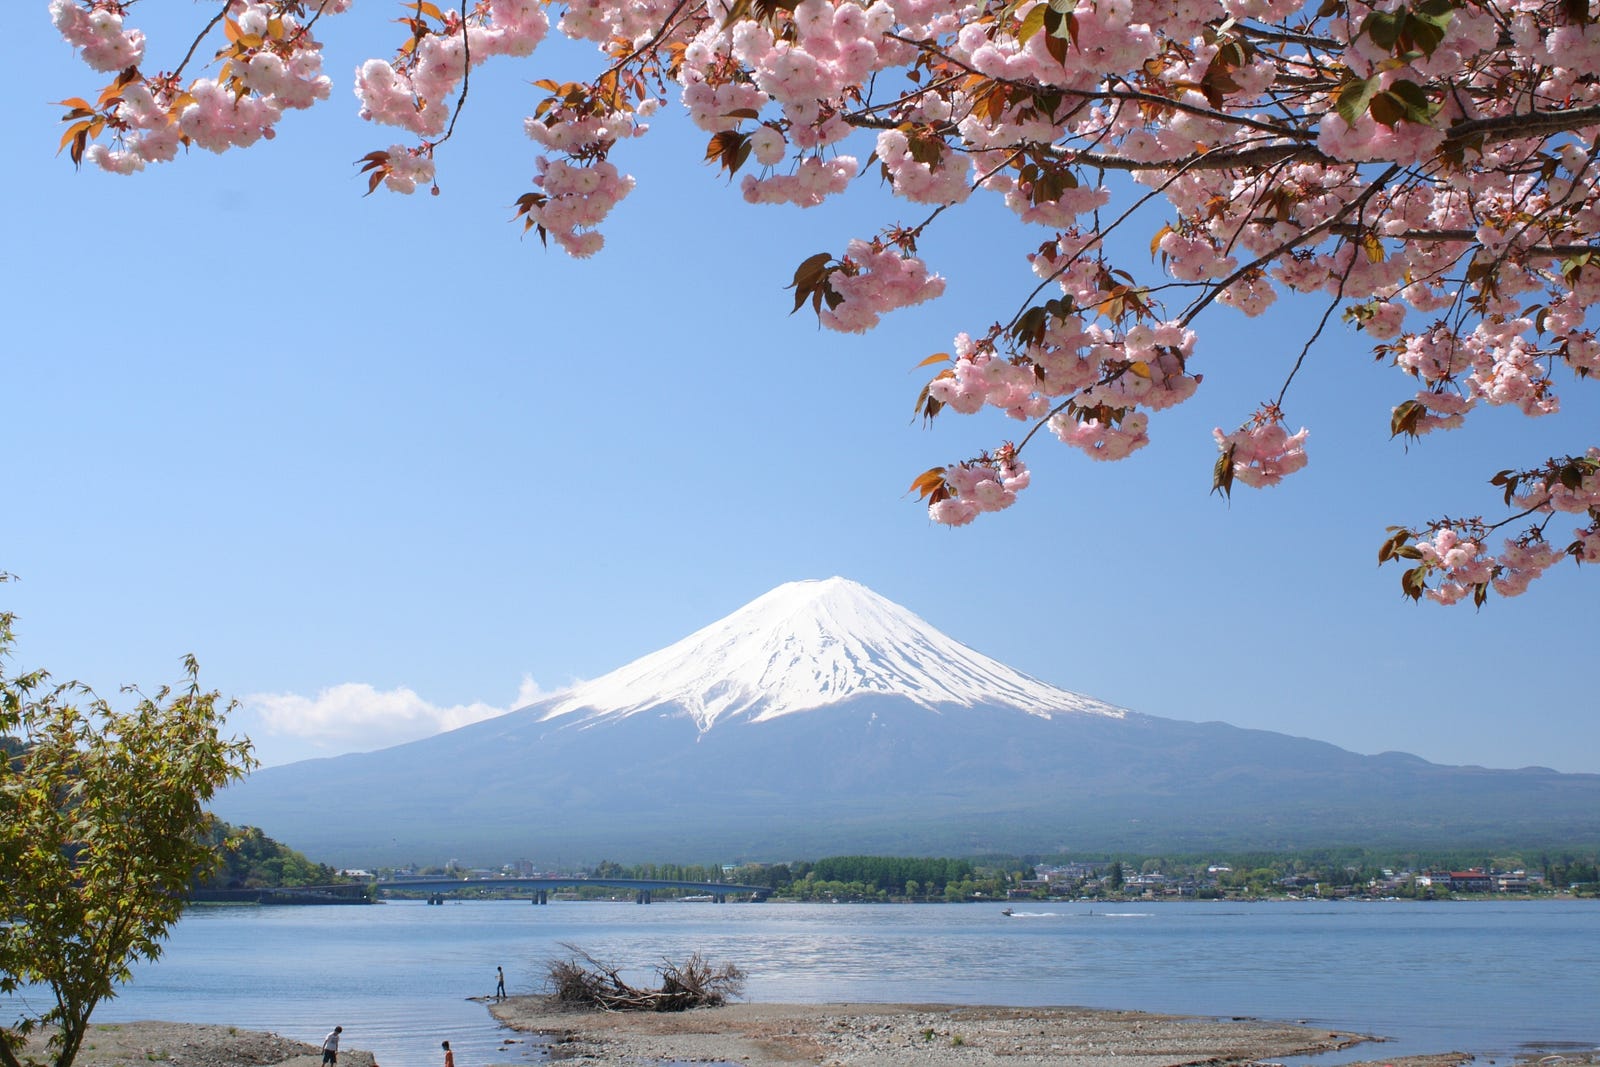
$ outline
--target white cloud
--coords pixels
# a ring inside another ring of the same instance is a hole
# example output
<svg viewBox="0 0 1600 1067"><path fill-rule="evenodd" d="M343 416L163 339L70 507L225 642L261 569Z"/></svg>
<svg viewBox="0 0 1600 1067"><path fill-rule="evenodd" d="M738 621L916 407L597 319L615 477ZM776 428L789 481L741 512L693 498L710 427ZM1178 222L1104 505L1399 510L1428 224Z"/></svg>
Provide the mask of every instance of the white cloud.
<svg viewBox="0 0 1600 1067"><path fill-rule="evenodd" d="M270 746L283 751L297 750L303 755L373 750L427 737L500 715L546 696L532 678L524 675L514 702L506 707L479 702L453 705L435 705L405 686L383 691L364 683L344 683L320 690L314 697L291 693L257 693L242 698L243 708L259 727L254 733L284 739L290 743Z"/></svg>
<svg viewBox="0 0 1600 1067"><path fill-rule="evenodd" d="M523 707L550 695L539 686L530 675L524 674L516 697L512 707L514 709Z"/></svg>

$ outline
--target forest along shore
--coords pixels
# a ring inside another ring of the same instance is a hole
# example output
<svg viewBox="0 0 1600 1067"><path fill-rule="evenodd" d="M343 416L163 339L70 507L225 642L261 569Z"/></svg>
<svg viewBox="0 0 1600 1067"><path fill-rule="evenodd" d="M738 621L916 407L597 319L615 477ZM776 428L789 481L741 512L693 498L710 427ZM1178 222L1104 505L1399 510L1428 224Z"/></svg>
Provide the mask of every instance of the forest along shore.
<svg viewBox="0 0 1600 1067"><path fill-rule="evenodd" d="M544 997L524 995L489 1006L495 1016L513 1029L545 1035L562 1059L607 1063L677 1061L726 1062L762 1067L808 1063L833 1067L913 1067L1050 1064L1059 1067L1171 1067L1183 1064L1250 1064L1289 1056L1344 1048L1371 1039L1363 1035L1245 1019L1222 1020L1083 1008L865 1004L778 1004L744 1003L673 1013L618 1012L600 1013L564 1009ZM1398 1067L1447 1067L1472 1059L1464 1054L1385 1061Z"/></svg>

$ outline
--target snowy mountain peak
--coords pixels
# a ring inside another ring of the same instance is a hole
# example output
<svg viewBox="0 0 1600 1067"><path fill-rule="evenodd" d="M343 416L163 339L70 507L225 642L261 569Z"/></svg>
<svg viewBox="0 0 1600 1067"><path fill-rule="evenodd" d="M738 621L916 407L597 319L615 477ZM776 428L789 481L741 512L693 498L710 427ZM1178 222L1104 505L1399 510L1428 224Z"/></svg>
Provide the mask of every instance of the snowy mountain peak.
<svg viewBox="0 0 1600 1067"><path fill-rule="evenodd" d="M851 580L836 578L786 583L678 642L551 699L543 719L579 714L584 721L626 716L671 704L683 709L703 732L727 718L763 721L871 694L898 695L930 709L942 706L1006 706L1044 717L1067 711L1122 717L1121 709L1042 683L952 640L909 611Z"/></svg>

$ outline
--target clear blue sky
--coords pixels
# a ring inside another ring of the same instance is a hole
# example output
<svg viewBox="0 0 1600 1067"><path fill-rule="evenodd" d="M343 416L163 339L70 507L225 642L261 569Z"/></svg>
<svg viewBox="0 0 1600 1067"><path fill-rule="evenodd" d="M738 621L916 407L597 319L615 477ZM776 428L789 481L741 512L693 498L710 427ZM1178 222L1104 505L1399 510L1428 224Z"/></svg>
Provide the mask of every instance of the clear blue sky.
<svg viewBox="0 0 1600 1067"><path fill-rule="evenodd" d="M896 314L865 338L823 333L783 290L800 259L922 214L882 197L869 177L847 201L812 210L749 207L701 158L705 138L665 111L650 135L613 155L639 184L608 225L605 252L581 263L519 236L508 205L528 187L536 149L519 132L539 77L577 74L573 48L475 72L468 112L440 159L442 196L363 195L353 159L398 139L355 118L353 68L400 39L384 3L322 23L334 98L282 122L276 141L219 157L203 151L128 179L82 171L55 155L61 99L100 87L29 0L12 53L22 70L4 86L6 232L3 378L6 510L0 567L21 577L0 595L21 620L15 667L44 666L104 690L177 680L182 653L197 654L207 683L246 701L235 721L269 763L389 744L604 672L673 641L786 580L843 574L910 608L953 637L1046 681L1153 715L1231 723L1323 739L1363 753L1402 749L1439 762L1600 772L1600 719L1591 652L1600 575L1567 565L1517 600L1494 599L1481 611L1410 605L1375 556L1386 525L1490 508L1493 471L1596 442L1597 386L1561 379L1567 411L1539 424L1507 412L1477 412L1465 430L1405 447L1387 438L1388 408L1411 393L1402 375L1371 360L1366 339L1334 324L1286 402L1291 422L1310 426L1311 465L1278 489L1209 496L1213 426L1232 428L1279 389L1318 306L1290 300L1258 322L1221 309L1202 320L1200 395L1153 421L1153 445L1121 464L1095 464L1045 438L1028 449L1035 485L1012 510L957 531L935 527L905 490L916 473L1020 434L1001 416L912 422L922 358L1012 312L1033 284L1021 254L1041 241L992 205L948 213L922 244L931 266L950 280L944 300ZM150 67L173 67L188 42L152 35ZM1147 229L1128 259L1148 271Z"/></svg>

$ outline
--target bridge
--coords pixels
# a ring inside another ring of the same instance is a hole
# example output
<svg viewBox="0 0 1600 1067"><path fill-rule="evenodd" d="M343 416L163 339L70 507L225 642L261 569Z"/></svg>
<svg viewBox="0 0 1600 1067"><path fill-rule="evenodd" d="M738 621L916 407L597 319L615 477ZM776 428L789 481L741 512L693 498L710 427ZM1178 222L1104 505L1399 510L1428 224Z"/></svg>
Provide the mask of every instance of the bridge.
<svg viewBox="0 0 1600 1067"><path fill-rule="evenodd" d="M772 892L771 887L734 884L658 879L591 878L569 876L565 877L492 878L405 878L370 883L377 892L419 892L428 894L429 903L442 903L446 894L467 890L483 890L526 889L533 905L547 905L551 891L592 886L633 891L637 903L650 904L654 890L673 889L710 897L715 903L724 903L730 895L749 896L752 901L765 901Z"/></svg>

